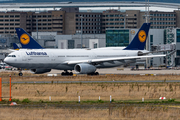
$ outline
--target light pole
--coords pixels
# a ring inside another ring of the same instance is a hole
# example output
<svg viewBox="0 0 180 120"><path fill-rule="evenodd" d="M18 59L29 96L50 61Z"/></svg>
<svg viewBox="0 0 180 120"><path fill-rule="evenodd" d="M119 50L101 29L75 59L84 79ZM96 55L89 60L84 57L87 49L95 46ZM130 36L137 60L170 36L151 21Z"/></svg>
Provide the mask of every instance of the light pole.
<svg viewBox="0 0 180 120"><path fill-rule="evenodd" d="M146 23L150 22L149 21L149 0L148 1L146 0ZM148 52L149 48L149 33L146 40L146 49ZM147 57L146 59L146 67L150 66L149 65L149 61ZM147 4L147 2L148 2L148 3Z"/></svg>
<svg viewBox="0 0 180 120"><path fill-rule="evenodd" d="M126 20L126 16L128 16L128 14L125 14L124 17L124 30L126 26L125 27Z"/></svg>
<svg viewBox="0 0 180 120"><path fill-rule="evenodd" d="M83 16L80 16L81 20L81 50L83 45L82 38L82 20Z"/></svg>
<svg viewBox="0 0 180 120"><path fill-rule="evenodd" d="M38 19L36 19L36 25L37 37L37 41L38 39Z"/></svg>

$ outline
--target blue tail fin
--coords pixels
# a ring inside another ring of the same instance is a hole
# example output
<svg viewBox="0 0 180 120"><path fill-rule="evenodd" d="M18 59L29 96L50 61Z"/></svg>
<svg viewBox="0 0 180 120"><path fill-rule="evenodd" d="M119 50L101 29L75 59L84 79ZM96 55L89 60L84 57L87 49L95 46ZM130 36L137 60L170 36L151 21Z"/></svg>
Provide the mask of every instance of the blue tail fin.
<svg viewBox="0 0 180 120"><path fill-rule="evenodd" d="M43 47L38 44L30 35L21 28L16 28L16 32L19 38L20 42L22 46L22 48L29 49L43 49Z"/></svg>
<svg viewBox="0 0 180 120"><path fill-rule="evenodd" d="M134 38L131 42L124 50L144 50L145 45L146 43L146 39L147 39L150 26L150 23L144 23L139 30Z"/></svg>
<svg viewBox="0 0 180 120"><path fill-rule="evenodd" d="M13 46L14 50L19 50L20 49L15 42L14 44L13 42Z"/></svg>

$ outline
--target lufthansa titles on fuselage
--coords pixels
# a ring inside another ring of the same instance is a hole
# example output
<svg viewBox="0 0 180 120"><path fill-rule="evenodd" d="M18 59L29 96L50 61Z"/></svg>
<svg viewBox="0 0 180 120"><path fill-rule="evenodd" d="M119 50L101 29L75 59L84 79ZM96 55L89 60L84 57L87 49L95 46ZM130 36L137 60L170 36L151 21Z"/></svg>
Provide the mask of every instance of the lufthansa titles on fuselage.
<svg viewBox="0 0 180 120"><path fill-rule="evenodd" d="M26 52L27 55L43 55L44 56L48 54L45 52Z"/></svg>

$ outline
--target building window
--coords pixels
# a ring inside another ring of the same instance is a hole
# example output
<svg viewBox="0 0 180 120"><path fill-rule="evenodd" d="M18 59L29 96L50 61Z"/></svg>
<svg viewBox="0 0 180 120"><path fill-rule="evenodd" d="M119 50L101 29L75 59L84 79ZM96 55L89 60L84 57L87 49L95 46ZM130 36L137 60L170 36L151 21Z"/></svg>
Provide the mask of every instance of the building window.
<svg viewBox="0 0 180 120"><path fill-rule="evenodd" d="M176 55L179 56L180 56L180 50L177 50Z"/></svg>
<svg viewBox="0 0 180 120"><path fill-rule="evenodd" d="M176 29L177 37L176 35L177 39L177 42L180 42L180 29Z"/></svg>
<svg viewBox="0 0 180 120"><path fill-rule="evenodd" d="M112 47L115 46L113 47L118 46L128 46L129 44L129 30L106 30L106 47Z"/></svg>
<svg viewBox="0 0 180 120"><path fill-rule="evenodd" d="M154 44L153 43L153 35L150 35L150 43Z"/></svg>
<svg viewBox="0 0 180 120"><path fill-rule="evenodd" d="M74 47L74 42L75 44L74 40L68 40L68 49L73 49Z"/></svg>

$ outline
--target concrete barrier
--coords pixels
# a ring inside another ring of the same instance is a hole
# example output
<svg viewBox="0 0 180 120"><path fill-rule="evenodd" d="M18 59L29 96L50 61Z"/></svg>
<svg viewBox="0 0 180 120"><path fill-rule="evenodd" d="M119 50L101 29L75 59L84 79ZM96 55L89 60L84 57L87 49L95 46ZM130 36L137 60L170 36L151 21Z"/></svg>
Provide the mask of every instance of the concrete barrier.
<svg viewBox="0 0 180 120"><path fill-rule="evenodd" d="M47 74L48 77L55 76L57 76L57 74Z"/></svg>
<svg viewBox="0 0 180 120"><path fill-rule="evenodd" d="M124 68L117 68L117 70L124 70Z"/></svg>

